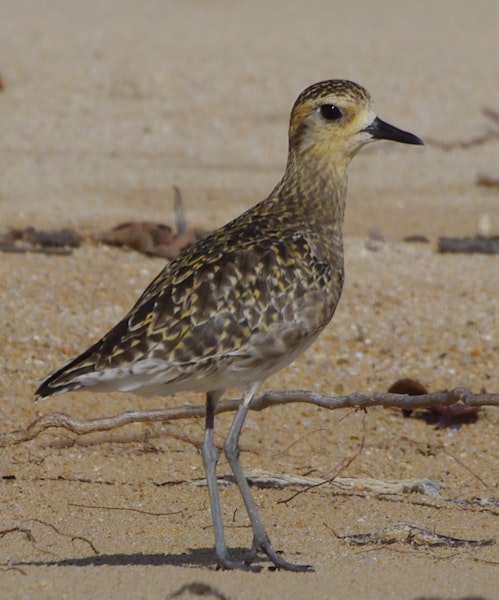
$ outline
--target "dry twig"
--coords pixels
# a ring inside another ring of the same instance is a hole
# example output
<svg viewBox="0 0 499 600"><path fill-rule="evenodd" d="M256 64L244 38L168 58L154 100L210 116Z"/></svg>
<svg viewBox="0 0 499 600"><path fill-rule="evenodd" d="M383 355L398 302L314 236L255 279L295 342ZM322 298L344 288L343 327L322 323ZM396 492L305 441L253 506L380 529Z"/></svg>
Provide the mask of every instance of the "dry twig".
<svg viewBox="0 0 499 600"><path fill-rule="evenodd" d="M12 228L5 234L0 234L0 251L4 252L19 253L33 252L36 253L65 255L72 253L72 249L80 246L82 239L80 235L71 229L47 230L35 229L32 225L22 229L16 229Z"/></svg>
<svg viewBox="0 0 499 600"><path fill-rule="evenodd" d="M294 475L283 473L274 473L259 469L248 470L248 479L252 484L256 484L262 487L271 487L284 488L294 486L303 486L308 488L321 486L328 484L338 491L342 492L365 493L380 495L384 494L395 495L410 493L421 493L436 497L440 497L440 490L444 484L426 479L386 480L382 480L369 477L336 477L332 479L325 479L317 477ZM206 479L195 481L194 485L206 485Z"/></svg>
<svg viewBox="0 0 499 600"><path fill-rule="evenodd" d="M483 134L466 140L443 141L430 137L425 137L425 143L428 145L432 145L446 151L457 149L466 149L484 144L496 139L499 138L499 130L490 130ZM483 115L490 119L494 125L499 126L499 111L486 107L482 107L481 111Z"/></svg>
<svg viewBox="0 0 499 600"><path fill-rule="evenodd" d="M456 237L441 237L438 241L438 253L472 253L495 254L499 253L499 236L491 236L487 237L481 236L476 236L474 237L464 237L460 238Z"/></svg>
<svg viewBox="0 0 499 600"><path fill-rule="evenodd" d="M73 541L77 540L82 541L89 545L96 556L99 553L92 542L88 539L82 536L69 534L62 532L53 524L37 518L33 518L28 520L33 523L37 523L53 530L58 535L69 538ZM29 542L35 543L35 539L31 529L32 528L18 526L0 531L0 538L11 533L23 533Z"/></svg>
<svg viewBox="0 0 499 600"><path fill-rule="evenodd" d="M495 187L499 188L499 176L495 176L488 173L478 173L476 180L477 185L489 187Z"/></svg>
<svg viewBox="0 0 499 600"><path fill-rule="evenodd" d="M336 534L338 538L357 545L374 544L390 544L398 542L405 542L413 545L430 546L446 546L455 547L470 546L474 547L481 546L489 546L495 544L495 538L489 538L480 540L462 539L439 534L419 527L403 523L399 523L370 533L341 536Z"/></svg>
<svg viewBox="0 0 499 600"><path fill-rule="evenodd" d="M463 140L444 141L436 139L432 137L425 137L425 144L433 146L445 151L450 151L456 149L467 149L483 145L495 139L499 138L499 132L489 131L486 133L466 140L462 139Z"/></svg>
<svg viewBox="0 0 499 600"><path fill-rule="evenodd" d="M367 408L373 406L381 406L411 410L430 407L436 405L448 406L459 402L466 406L499 406L499 394L473 393L462 386L446 392L437 392L416 396L388 393L379 393L367 394L353 393L349 395L333 397L314 392L297 390L293 391L267 392L253 401L251 406L253 410L260 411L272 406L294 403L308 403L328 409L349 408ZM201 418L205 416L205 406L188 406L150 410L131 410L113 416L86 420L78 419L63 413L54 412L40 417L23 429L0 434L0 448L25 442L35 438L43 431L50 428L63 428L79 435L100 431L105 431L133 423L163 422L188 418ZM238 398L218 403L216 410L217 414L235 410L239 404Z"/></svg>

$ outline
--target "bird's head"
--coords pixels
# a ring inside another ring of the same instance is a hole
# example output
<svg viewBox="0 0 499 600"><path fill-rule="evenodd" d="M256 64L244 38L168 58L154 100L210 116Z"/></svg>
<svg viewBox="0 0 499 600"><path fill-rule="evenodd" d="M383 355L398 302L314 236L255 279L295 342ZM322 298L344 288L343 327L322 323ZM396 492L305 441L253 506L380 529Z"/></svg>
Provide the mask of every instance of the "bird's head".
<svg viewBox="0 0 499 600"><path fill-rule="evenodd" d="M362 146L377 139L385 139L410 144L424 144L419 138L412 134L401 130L382 121L376 117L371 97L365 89L356 83L345 80L330 80L317 83L304 90L296 100L291 113L289 135L290 153L302 157L308 156L332 163L339 169L346 168L351 159Z"/></svg>

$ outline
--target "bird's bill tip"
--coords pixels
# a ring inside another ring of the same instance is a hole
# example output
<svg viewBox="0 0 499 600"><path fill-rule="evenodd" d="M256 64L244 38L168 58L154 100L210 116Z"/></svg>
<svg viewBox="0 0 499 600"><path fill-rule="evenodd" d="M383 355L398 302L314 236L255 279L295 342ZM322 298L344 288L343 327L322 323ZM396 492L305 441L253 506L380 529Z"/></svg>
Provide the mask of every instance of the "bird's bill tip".
<svg viewBox="0 0 499 600"><path fill-rule="evenodd" d="M383 121L376 117L370 125L363 130L367 132L375 139L383 139L390 140L402 143L418 145L424 145L423 141L418 137L411 133L402 130Z"/></svg>

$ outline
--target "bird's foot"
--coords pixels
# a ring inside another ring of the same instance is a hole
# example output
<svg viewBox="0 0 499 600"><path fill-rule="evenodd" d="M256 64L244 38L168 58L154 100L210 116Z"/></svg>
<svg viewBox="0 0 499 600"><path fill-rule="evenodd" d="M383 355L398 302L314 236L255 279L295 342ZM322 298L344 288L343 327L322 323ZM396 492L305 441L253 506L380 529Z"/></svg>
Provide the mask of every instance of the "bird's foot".
<svg viewBox="0 0 499 600"><path fill-rule="evenodd" d="M225 552L224 554L217 554L217 568L227 570L240 570L250 572L259 572L263 569L261 566L251 565L251 561L242 563L234 560L229 557Z"/></svg>
<svg viewBox="0 0 499 600"><path fill-rule="evenodd" d="M255 539L253 545L250 556L247 563L251 563L256 557L259 552L266 554L269 559L275 566L275 568L295 572L314 572L314 569L310 566L291 563L282 558L274 549L269 539L267 538L261 541Z"/></svg>

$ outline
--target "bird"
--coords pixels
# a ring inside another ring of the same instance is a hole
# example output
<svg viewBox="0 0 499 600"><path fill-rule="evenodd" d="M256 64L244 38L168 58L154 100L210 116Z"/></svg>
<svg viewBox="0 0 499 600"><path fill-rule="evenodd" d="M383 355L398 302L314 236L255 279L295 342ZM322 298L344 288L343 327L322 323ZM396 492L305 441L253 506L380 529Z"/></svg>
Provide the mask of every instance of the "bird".
<svg viewBox="0 0 499 600"><path fill-rule="evenodd" d="M217 568L258 571L262 569L253 563L260 554L266 555L273 568L294 571L312 571L310 566L289 562L275 550L264 527L239 460L239 438L248 410L262 382L291 363L312 344L331 320L340 298L344 279L343 230L347 185L347 167L358 150L371 141L383 139L407 144L422 145L421 139L376 117L371 96L363 86L344 79L331 79L308 86L296 99L290 115L288 155L284 175L268 197L179 254L160 271L122 320L87 350L47 377L35 391L35 400L74 390L130 392L146 396L170 396L183 391L203 392L206 396L205 429L201 448L212 517ZM216 470L220 454L214 444L215 408L222 395L232 387L243 390L240 402L222 448L243 500L252 527L253 543L243 561L233 559L225 541Z"/></svg>

